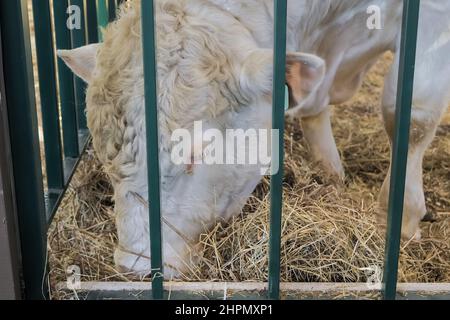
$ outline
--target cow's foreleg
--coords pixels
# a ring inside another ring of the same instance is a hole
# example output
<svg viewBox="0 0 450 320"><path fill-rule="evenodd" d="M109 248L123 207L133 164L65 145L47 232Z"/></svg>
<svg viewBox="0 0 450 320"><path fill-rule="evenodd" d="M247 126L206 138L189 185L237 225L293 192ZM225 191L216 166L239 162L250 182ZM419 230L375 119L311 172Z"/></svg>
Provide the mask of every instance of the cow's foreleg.
<svg viewBox="0 0 450 320"><path fill-rule="evenodd" d="M302 118L301 122L305 137L308 143L315 161L318 161L331 176L336 177L343 180L345 175L340 157L332 131L329 108L318 115L313 117Z"/></svg>

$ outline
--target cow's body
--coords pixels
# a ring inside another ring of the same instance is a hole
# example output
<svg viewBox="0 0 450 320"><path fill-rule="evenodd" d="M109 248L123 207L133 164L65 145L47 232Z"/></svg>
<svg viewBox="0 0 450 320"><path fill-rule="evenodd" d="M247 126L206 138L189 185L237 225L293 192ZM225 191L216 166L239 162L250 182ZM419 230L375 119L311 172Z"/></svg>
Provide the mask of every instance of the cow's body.
<svg viewBox="0 0 450 320"><path fill-rule="evenodd" d="M343 177L344 172L331 130L328 110L330 105L340 104L352 98L361 85L365 75L384 52L389 51L396 53L396 60L386 78L382 107L383 117L388 135L393 140L395 102L397 85L398 59L403 2L399 0L352 0L300 1L290 0L288 8L288 49L294 51L302 51L316 54L326 61L327 69L325 79L320 88L300 105L290 110L289 114L302 119L303 129L315 159L320 161L331 174ZM419 222L426 214L425 202L422 179L422 160L426 149L434 137L436 129L450 101L450 0L424 0L421 6L412 120L412 132L406 188L405 213L403 235L407 238L420 238ZM230 11L251 30L261 46L272 47L273 13L273 0L240 1L236 0L211 0ZM367 23L373 11L367 9L371 6L376 6L381 9L382 29L369 30ZM386 210L389 190L389 174L383 186L380 196L381 208Z"/></svg>
<svg viewBox="0 0 450 320"><path fill-rule="evenodd" d="M195 120L204 120L212 128L269 128L271 121L270 102L263 91L270 87L270 82L257 80L256 74L263 78L271 68L253 73L254 78L242 76L242 70L250 70L266 60L262 55L247 59L257 48L273 48L273 0L159 0L156 11L158 30L158 55L162 193L164 255L169 277L191 267L190 253L195 252L195 242L200 232L218 221L239 213L243 205L260 180L259 168L255 166L217 166L197 165L188 177L184 167L173 165L170 160L170 133L178 127L190 128ZM105 43L100 47L95 70L88 89L88 118L96 149L114 184L120 246L116 252L116 263L125 269L140 273L149 272L148 211L139 198L147 199L142 60L140 49L140 10L130 10L105 32ZM398 51L402 9L401 0L289 0L288 50L309 52L326 60L326 73L320 85L296 102L288 113L301 119L305 134L314 155L332 173L342 177L343 171L332 133L328 111L329 105L341 103L351 98L357 90L369 69L385 51ZM423 0L414 97L413 128L408 173L405 219L403 233L406 237L420 236L419 222L425 214L421 169L423 153L434 136L437 125L450 100L450 68L447 60L450 55L449 28L450 0ZM383 104L383 113L388 133L392 139L396 81L396 62L387 78ZM377 4L381 9L383 30L369 30L367 8ZM383 207L387 203L388 183L384 184L380 199ZM250 98L251 92L260 92L260 97Z"/></svg>

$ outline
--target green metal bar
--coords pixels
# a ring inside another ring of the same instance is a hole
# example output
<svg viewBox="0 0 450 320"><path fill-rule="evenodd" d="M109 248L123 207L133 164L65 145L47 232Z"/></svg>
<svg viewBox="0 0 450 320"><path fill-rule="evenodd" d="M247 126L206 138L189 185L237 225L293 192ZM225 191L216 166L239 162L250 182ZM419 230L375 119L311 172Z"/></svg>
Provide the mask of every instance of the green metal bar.
<svg viewBox="0 0 450 320"><path fill-rule="evenodd" d="M114 0L108 0L108 10L109 22L111 22L115 20L116 16L116 1Z"/></svg>
<svg viewBox="0 0 450 320"><path fill-rule="evenodd" d="M99 38L101 42L103 39L103 37L101 29L106 27L108 25L109 21L109 15L107 7L107 3L106 0L97 0L97 17L99 28Z"/></svg>
<svg viewBox="0 0 450 320"><path fill-rule="evenodd" d="M284 128L285 114L284 110L285 96L286 51L287 9L287 0L275 0L275 6L274 10L275 14L274 47L274 69L273 92L273 99L272 128L279 131L279 159L272 159L272 167L277 160L280 168L278 172L271 177L271 200L270 223L269 273L269 299L279 299L280 291L280 258L281 234L282 212L283 175L284 155Z"/></svg>
<svg viewBox="0 0 450 320"><path fill-rule="evenodd" d="M77 158L80 154L78 136L77 114L74 89L74 77L71 71L60 58L58 62L59 89L61 106L63 134L64 148L64 153L66 157ZM59 0L57 1L53 1L55 31L56 37L56 45L58 49L71 49L71 35L66 23L68 18L67 12L68 6L68 0Z"/></svg>
<svg viewBox="0 0 450 320"><path fill-rule="evenodd" d="M2 44L6 98L9 107L8 111L16 202L20 231L22 267L26 299L42 299L46 297L47 292L44 279L46 274L46 213L43 195L43 187L38 134L37 115L35 102L33 73L28 20L27 0L19 1L0 1L0 25Z"/></svg>
<svg viewBox="0 0 450 320"><path fill-rule="evenodd" d="M77 108L78 129L87 129L87 122L85 110L86 104L86 85L84 81L78 77L75 77L74 83L75 95L75 100ZM71 0L70 3L72 5L78 6L82 12L80 19L81 29L74 28L76 29L71 30L72 48L77 48L86 45L86 25L84 11L84 0Z"/></svg>
<svg viewBox="0 0 450 320"><path fill-rule="evenodd" d="M155 45L155 25L153 0L142 1L142 33L144 65L145 90L146 126L147 148L148 188L149 205L150 203L149 213L151 256L151 265L153 278L152 283L153 299L163 299L163 271L161 242L162 242L161 229L160 192L159 144L158 121L157 94L157 77Z"/></svg>
<svg viewBox="0 0 450 320"><path fill-rule="evenodd" d="M10 133L7 112L6 95L3 74L3 66L1 32L0 27L0 151L0 221L2 221L0 227L0 300L16 300L22 297L21 287L20 266L20 244L18 234L17 214L16 209L14 193L13 177L13 167L11 153L11 148Z"/></svg>
<svg viewBox="0 0 450 320"><path fill-rule="evenodd" d="M41 109L43 124L47 177L47 181L50 197L56 197L61 193L64 188L64 172L62 154L62 149L59 118L59 110L56 83L56 71L54 58L55 54L53 44L50 5L49 0L33 0L33 12L34 16L36 45L38 65L40 97L41 101Z"/></svg>
<svg viewBox="0 0 450 320"><path fill-rule="evenodd" d="M92 0L87 0L86 3L87 23L87 27L88 43L90 44L99 42L99 32L98 27L97 12L96 1Z"/></svg>
<svg viewBox="0 0 450 320"><path fill-rule="evenodd" d="M399 257L405 189L407 164L409 142L411 115L411 110L413 99L414 76L420 4L420 0L404 0L404 8L402 30L398 86L397 96L395 138L393 144L393 149L390 192L387 227L384 280L384 298L388 300L394 300L396 296Z"/></svg>
<svg viewBox="0 0 450 320"><path fill-rule="evenodd" d="M50 197L48 202L47 211L47 221L49 225L52 222L57 212L59 207L67 192L68 187L71 182L82 159L82 157L76 158L64 158L64 167L65 187L59 195L58 197ZM80 154L84 154L86 150L89 145L88 142L91 141L90 138L89 131L85 131L80 134L80 143L83 148L80 150Z"/></svg>

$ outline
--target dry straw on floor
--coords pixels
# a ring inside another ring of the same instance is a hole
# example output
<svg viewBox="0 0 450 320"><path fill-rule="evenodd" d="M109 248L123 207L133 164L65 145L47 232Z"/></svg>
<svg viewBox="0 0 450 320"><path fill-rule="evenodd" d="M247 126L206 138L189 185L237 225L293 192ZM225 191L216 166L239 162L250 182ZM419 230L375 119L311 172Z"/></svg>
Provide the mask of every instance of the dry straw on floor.
<svg viewBox="0 0 450 320"><path fill-rule="evenodd" d="M281 260L283 281L357 282L366 280L367 275L363 269L372 266L382 266L384 253L384 235L375 225L376 199L389 163L389 152L388 143L379 114L379 100L382 84L382 77L391 58L387 56L368 76L360 93L350 103L335 108L333 124L338 145L344 160L347 177L345 185L337 186L327 182L317 164L312 163L299 125L289 121L286 136L286 170L284 204L284 215ZM133 279L115 271L113 261L113 249L117 239L114 224L112 191L107 179L94 155L91 151L85 156L49 233L50 282L53 288L57 282L66 281L67 266L76 265L80 267L83 281L128 281ZM198 269L184 279L196 281L222 280L231 281L260 281L267 280L269 213L268 181L264 180L255 192L240 216L227 223L220 223L212 230L202 235L200 240L203 246L203 258ZM450 282L450 117L448 115L424 161L425 173L424 179L428 209L438 218L436 223L423 223L424 239L420 242L402 243L399 278L403 282ZM62 298L61 293L56 293L56 297Z"/></svg>

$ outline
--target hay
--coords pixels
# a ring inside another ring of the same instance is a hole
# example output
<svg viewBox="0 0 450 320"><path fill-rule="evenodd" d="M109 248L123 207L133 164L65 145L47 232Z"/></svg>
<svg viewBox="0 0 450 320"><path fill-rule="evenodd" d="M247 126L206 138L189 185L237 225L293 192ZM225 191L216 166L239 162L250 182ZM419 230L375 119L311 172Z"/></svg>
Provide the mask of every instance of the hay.
<svg viewBox="0 0 450 320"><path fill-rule="evenodd" d="M361 91L350 103L336 108L333 126L339 148L342 153L348 180L340 186L327 182L317 165L311 162L299 124L288 123L286 138L286 166L281 264L282 281L349 282L365 282L368 276L364 269L373 266L382 266L384 254L384 234L375 226L376 199L389 163L389 150L387 138L383 130L378 107L383 75L391 58L388 54L367 78ZM50 283L54 289L57 282L65 281L67 266L74 265L81 267L82 281L124 281L135 280L114 270L112 254L117 238L114 225L112 191L107 179L94 155L91 151L86 154L63 203L49 232ZM240 216L225 224L220 224L200 237L203 248L203 257L198 269L182 280L203 281L263 281L267 279L268 263L268 242L269 182L266 178L257 189ZM427 153L424 164L425 172L424 180L428 208L436 215L436 223L422 223L424 239L420 242L402 243L399 273L399 280L403 282L450 282L450 114L438 133L438 137ZM64 298L61 292L55 292L57 298Z"/></svg>

